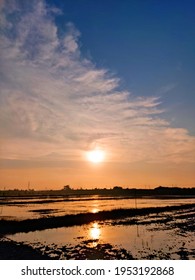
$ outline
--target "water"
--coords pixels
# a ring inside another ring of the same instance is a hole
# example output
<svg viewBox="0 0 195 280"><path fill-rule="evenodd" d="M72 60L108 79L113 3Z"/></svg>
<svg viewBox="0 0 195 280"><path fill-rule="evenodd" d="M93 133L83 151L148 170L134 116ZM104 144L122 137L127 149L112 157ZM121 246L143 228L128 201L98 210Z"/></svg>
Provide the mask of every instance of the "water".
<svg viewBox="0 0 195 280"><path fill-rule="evenodd" d="M113 225L113 221L93 222L87 225L80 226L66 227L37 231L26 233L20 233L12 235L8 235L7 237L18 242L24 242L36 248L40 248L47 247L47 251L49 255L54 255L56 251L63 251L64 246L68 246L69 250L69 257L74 259L72 252L79 254L80 251L87 246L88 249L94 248L95 250L99 246L111 244L113 246L111 250L113 252L117 250L124 249L131 253L132 257L138 259L179 259L183 258L190 259L195 259L195 237L194 232L188 231L183 232L182 230L174 225L181 221L181 214L184 216L193 212L179 211L175 211L171 213L165 212L159 215L153 214L147 216L139 217L137 224L131 225ZM173 220L166 224L163 223L159 223L159 221L172 214ZM147 221L147 224L143 224Z"/></svg>
<svg viewBox="0 0 195 280"><path fill-rule="evenodd" d="M90 196L83 198L73 197L69 199L55 198L41 199L43 198L25 199L17 198L11 199L7 199L5 204L0 204L0 219L14 219L19 220L53 216L60 216L69 214L88 213L96 213L100 211L106 210L110 210L122 208L140 208L155 207L177 205L192 203L195 203L195 198L183 199L167 199L137 198L136 200L133 198L115 198L111 197L107 198L103 198L96 196Z"/></svg>
<svg viewBox="0 0 195 280"><path fill-rule="evenodd" d="M68 227L62 227L37 231L7 235L6 238L27 244L52 257L59 259L88 259L95 258L122 259L126 253L126 258L132 257L136 259L195 259L195 236L194 232L195 212L195 208L187 209L180 209L172 211L167 211L140 216L122 218L117 220L95 221L85 225ZM45 199L40 198L28 199L15 198L15 199L8 199L6 204L0 204L0 218L22 220L43 217L83 213L95 213L99 211L123 208L138 208L159 207L195 203L195 199L158 199L140 198L136 199L128 198L115 198L111 197L103 198L96 196L82 197L84 198L74 197L65 200L61 198Z"/></svg>

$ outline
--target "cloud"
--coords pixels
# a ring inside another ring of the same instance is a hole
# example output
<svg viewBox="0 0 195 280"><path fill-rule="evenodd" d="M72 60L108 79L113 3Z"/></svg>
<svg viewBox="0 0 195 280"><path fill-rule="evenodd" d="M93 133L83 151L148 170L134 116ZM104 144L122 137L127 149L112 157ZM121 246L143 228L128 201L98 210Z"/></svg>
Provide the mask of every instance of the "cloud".
<svg viewBox="0 0 195 280"><path fill-rule="evenodd" d="M194 158L195 137L189 135L185 128L175 128L166 120L162 118L166 111L162 109L161 97L135 97L128 91L120 90L120 79L105 69L99 69L88 59L82 56L79 44L81 35L72 22L66 23L61 31L55 22L55 17L62 16L60 11L53 7L48 7L43 0L38 1L6 1L1 6L1 19L2 23L1 38L1 75L0 112L1 158L19 160L26 160L50 158L55 155L54 159L81 160L86 151L97 146L101 147L107 151L107 160L126 162L140 161L157 162L193 162Z"/></svg>

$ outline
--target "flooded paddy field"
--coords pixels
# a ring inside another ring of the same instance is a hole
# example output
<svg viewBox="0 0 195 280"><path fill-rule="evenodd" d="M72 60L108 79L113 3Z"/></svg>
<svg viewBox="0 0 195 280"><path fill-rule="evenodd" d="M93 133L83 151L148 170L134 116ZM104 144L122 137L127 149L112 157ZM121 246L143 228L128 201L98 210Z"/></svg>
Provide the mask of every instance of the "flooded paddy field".
<svg viewBox="0 0 195 280"><path fill-rule="evenodd" d="M38 197L27 198L23 197L9 197L0 199L0 220L16 220L35 219L45 217L53 217L83 213L96 213L102 211L108 211L116 209L127 209L156 207L160 207L178 205L182 205L186 204L195 203L195 198L177 198L173 197L161 199L153 198L150 197L146 198L119 197L102 197L97 195L88 196L80 197L76 196L68 197L56 197L52 198L50 197L46 198Z"/></svg>
<svg viewBox="0 0 195 280"><path fill-rule="evenodd" d="M36 204L32 212L31 205L19 206L14 205L23 209L30 207L30 209L25 209L24 213L33 213L31 217L27 218L21 215L6 219L2 217L0 221L0 259L141 259L195 259L195 202L193 198L189 199L169 199L165 200L153 199L138 199L135 206L135 200L131 199L100 199L96 197L92 199L70 201L66 204L67 208L61 209L63 213L59 215L58 211L52 209L59 209L58 206L66 202L58 201L49 205L47 210L44 204ZM77 203L78 208L74 208L74 213L67 206ZM82 207L85 211L79 211ZM52 210L47 212L48 209Z"/></svg>

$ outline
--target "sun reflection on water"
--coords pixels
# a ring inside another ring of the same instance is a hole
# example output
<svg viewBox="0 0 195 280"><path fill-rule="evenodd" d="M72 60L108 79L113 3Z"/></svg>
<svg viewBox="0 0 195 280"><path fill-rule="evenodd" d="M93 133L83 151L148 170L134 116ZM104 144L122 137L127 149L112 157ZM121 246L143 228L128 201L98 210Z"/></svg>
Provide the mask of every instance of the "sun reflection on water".
<svg viewBox="0 0 195 280"><path fill-rule="evenodd" d="M97 208L93 208L92 211L92 213L96 213L99 212L99 209Z"/></svg>
<svg viewBox="0 0 195 280"><path fill-rule="evenodd" d="M95 247L97 246L101 233L101 230L98 223L96 222L95 221L92 225L92 226L89 231L90 238L94 241L93 242L92 246Z"/></svg>
<svg viewBox="0 0 195 280"><path fill-rule="evenodd" d="M93 239L97 239L95 240L99 239L101 232L101 231L97 222L94 222L91 229L90 230L90 237Z"/></svg>
<svg viewBox="0 0 195 280"><path fill-rule="evenodd" d="M99 205L99 201L95 199L91 205L91 211L92 213L96 213L100 211Z"/></svg>

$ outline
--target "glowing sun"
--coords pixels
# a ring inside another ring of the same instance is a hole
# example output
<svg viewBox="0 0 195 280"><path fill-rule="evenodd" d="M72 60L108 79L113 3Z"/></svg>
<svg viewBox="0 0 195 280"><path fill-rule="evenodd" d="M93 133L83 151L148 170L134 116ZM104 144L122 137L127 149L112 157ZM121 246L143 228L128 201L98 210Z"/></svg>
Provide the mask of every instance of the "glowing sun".
<svg viewBox="0 0 195 280"><path fill-rule="evenodd" d="M93 150L87 153L87 159L91 162L96 163L100 163L104 161L105 155L104 151L102 150L100 150L96 149L98 150Z"/></svg>

